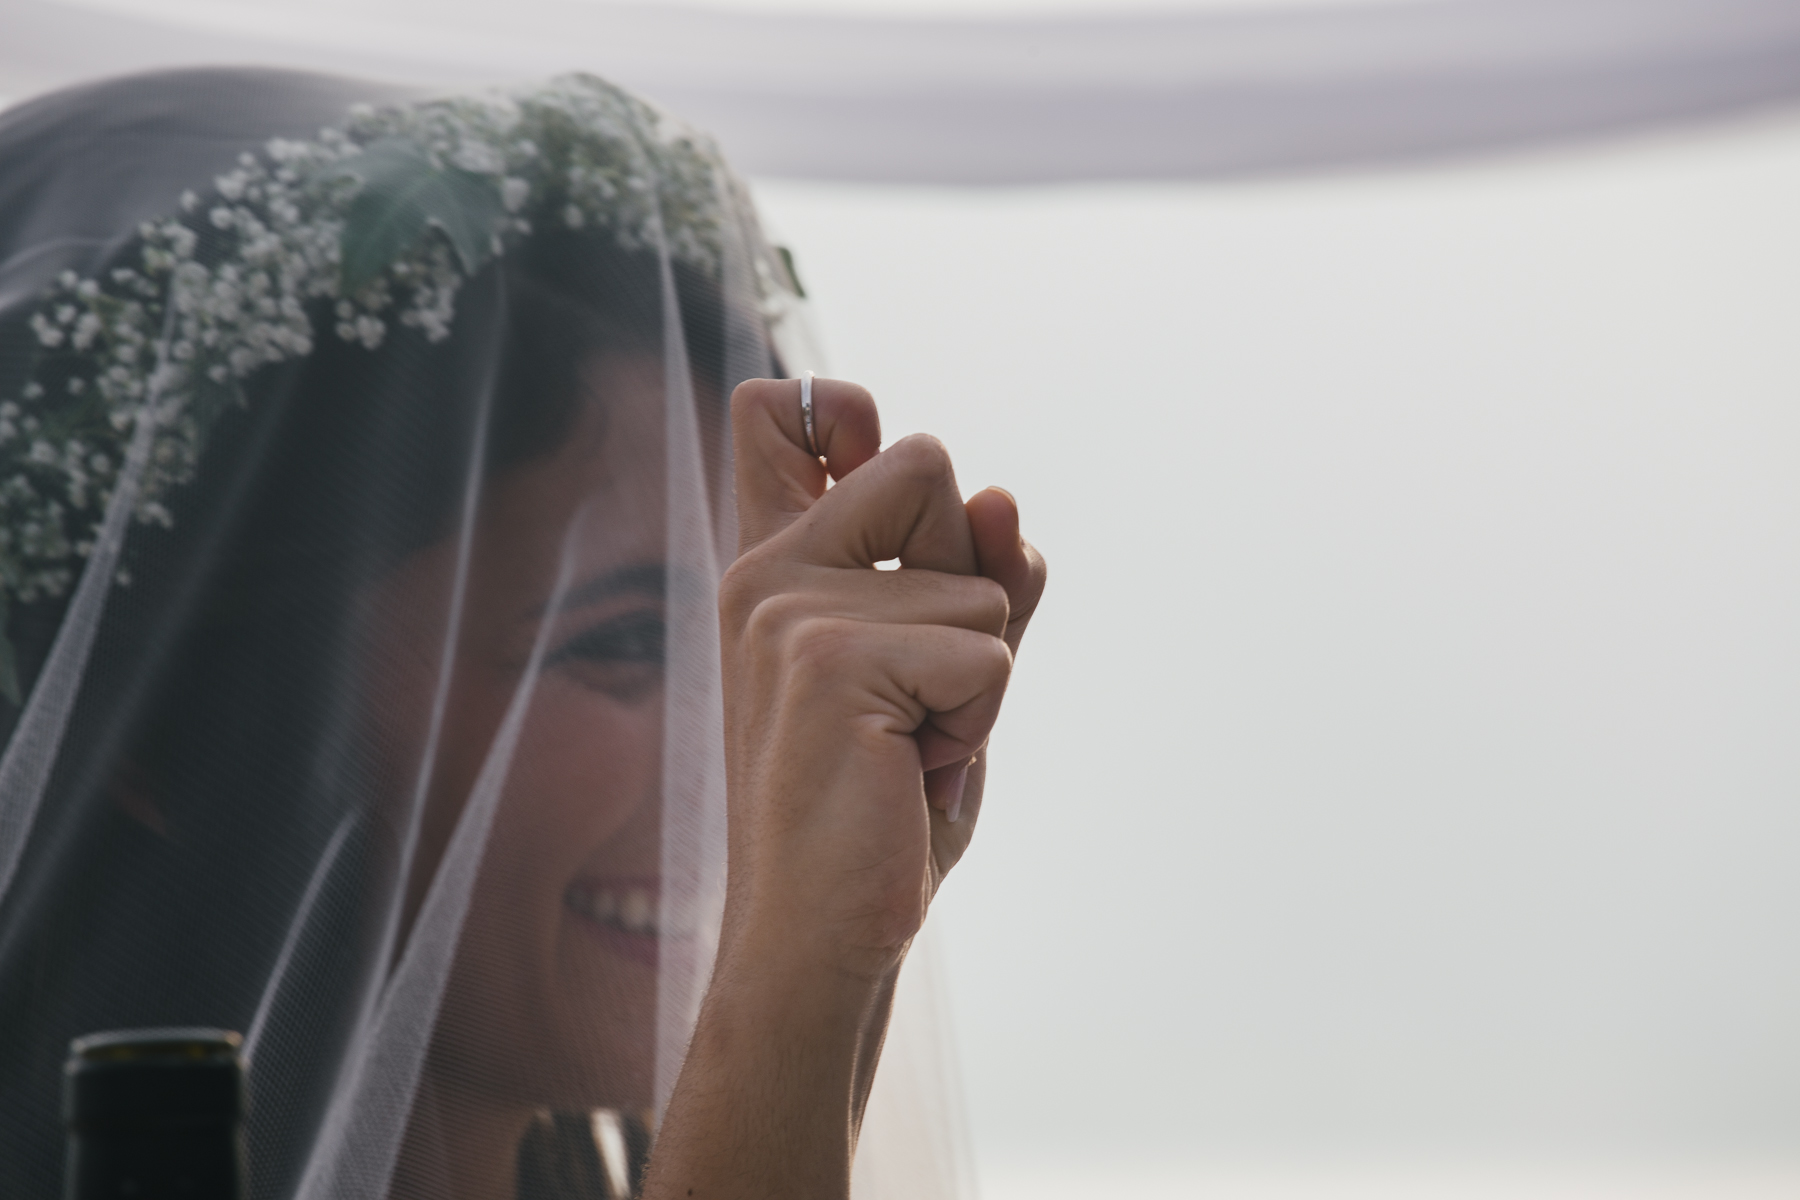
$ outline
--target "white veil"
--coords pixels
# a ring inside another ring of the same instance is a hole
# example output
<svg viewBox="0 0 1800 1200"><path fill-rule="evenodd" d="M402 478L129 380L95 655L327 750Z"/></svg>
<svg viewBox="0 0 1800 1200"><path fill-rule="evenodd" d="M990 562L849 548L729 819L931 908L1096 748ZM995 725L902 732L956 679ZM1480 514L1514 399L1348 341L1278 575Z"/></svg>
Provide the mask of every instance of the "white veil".
<svg viewBox="0 0 1800 1200"><path fill-rule="evenodd" d="M250 1165L256 1198L447 1195L446 1182L524 1198L614 1196L633 1188L679 1067L715 951L726 861L715 587L735 545L725 401L737 381L810 365L791 268L764 242L744 192L706 138L627 93L585 76L506 93L432 97L327 77L268 71L187 69L53 94L0 116L0 667L7 740L0 766L0 1021L0 1192L49 1195L61 1174L57 1087L69 1038L101 1029L203 1024L244 1030L251 1071ZM855 1178L859 1196L961 1195L969 1174L925 963L906 979Z"/></svg>

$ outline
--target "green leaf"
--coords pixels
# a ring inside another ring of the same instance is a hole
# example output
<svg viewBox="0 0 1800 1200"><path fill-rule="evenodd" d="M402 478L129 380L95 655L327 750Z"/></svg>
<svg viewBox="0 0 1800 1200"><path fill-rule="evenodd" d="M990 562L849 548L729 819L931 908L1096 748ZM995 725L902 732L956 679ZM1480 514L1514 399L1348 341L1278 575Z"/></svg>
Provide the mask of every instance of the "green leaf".
<svg viewBox="0 0 1800 1200"><path fill-rule="evenodd" d="M455 168L437 168L417 146L402 138L385 138L372 143L362 153L342 161L333 173L336 178L355 177L362 185L350 203L340 244L342 294L354 295L415 248L431 226L442 230L456 253L466 274L473 274L490 256L495 228L505 211L497 185L490 178Z"/></svg>
<svg viewBox="0 0 1800 1200"><path fill-rule="evenodd" d="M789 248L779 245L774 247L783 265L796 296L802 299L807 299L807 294L799 279L793 254Z"/></svg>

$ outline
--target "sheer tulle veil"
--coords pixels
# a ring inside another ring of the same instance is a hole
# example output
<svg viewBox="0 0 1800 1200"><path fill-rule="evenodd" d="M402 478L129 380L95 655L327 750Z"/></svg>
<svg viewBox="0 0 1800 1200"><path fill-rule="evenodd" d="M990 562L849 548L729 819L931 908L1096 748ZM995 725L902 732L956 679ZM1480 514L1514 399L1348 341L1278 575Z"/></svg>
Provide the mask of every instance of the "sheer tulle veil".
<svg viewBox="0 0 1800 1200"><path fill-rule="evenodd" d="M790 265L764 241L745 191L707 138L634 96L589 77L453 97L289 72L198 69L135 77L55 94L0 114L0 719L0 1194L51 1195L60 1187L59 1085L69 1038L100 1029L197 1024L243 1030L251 1070L250 1177L258 1199L441 1195L446 1179L493 1175L520 1197L605 1197L630 1189L670 1092L712 963L725 871L716 584L735 549L726 400L738 381L816 365ZM908 968L855 1167L859 1197L966 1195L967 1172L927 947Z"/></svg>

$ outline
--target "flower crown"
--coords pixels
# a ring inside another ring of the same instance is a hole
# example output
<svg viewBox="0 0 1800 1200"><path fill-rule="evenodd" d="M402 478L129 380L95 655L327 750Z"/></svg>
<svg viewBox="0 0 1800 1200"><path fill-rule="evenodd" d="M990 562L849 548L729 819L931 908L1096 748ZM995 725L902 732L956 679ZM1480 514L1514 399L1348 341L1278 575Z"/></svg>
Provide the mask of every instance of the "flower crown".
<svg viewBox="0 0 1800 1200"><path fill-rule="evenodd" d="M18 679L5 623L10 604L64 596L93 548L136 429L146 419L155 425L134 508L137 521L170 526L169 491L192 478L212 425L226 406L245 402L242 381L261 367L309 355L316 335L311 314L329 306L332 336L375 349L396 321L438 341L449 334L460 284L537 224L590 230L628 249L657 249L715 276L721 269L727 213L744 199L711 143L637 98L591 76L567 76L524 94L449 99L393 108L353 107L343 129L323 129L315 141L271 139L260 154L247 153L205 193L185 192L173 216L139 226L136 261L85 279L65 270L29 321L38 353L17 396L0 398L0 693L19 703ZM763 255L753 255L760 298L773 315L795 284Z"/></svg>

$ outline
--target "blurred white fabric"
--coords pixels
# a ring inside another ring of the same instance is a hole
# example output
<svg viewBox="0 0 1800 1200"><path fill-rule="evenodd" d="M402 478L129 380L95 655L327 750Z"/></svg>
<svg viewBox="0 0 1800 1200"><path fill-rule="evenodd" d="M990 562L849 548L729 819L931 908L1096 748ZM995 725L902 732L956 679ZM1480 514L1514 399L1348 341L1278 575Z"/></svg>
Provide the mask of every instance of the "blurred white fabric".
<svg viewBox="0 0 1800 1200"><path fill-rule="evenodd" d="M0 0L0 94L14 99L80 79L160 66L222 61L301 66L425 83L466 83L588 69L637 89L716 133L741 168L757 175L825 179L983 183L1106 178L1193 178L1387 161L1592 135L1794 101L1800 94L1800 6L1785 0L1453 0L1151 12L1127 16L1064 14L978 18L843 16L568 0L367 0Z"/></svg>
<svg viewBox="0 0 1800 1200"><path fill-rule="evenodd" d="M914 943L897 987L894 1014L883 1049L877 1080L869 1101L857 1146L852 1184L853 1200L916 1200L920 1197L973 1197L978 1194L954 1040L954 1021L946 1003L937 925L928 924Z"/></svg>
<svg viewBox="0 0 1800 1200"><path fill-rule="evenodd" d="M925 429L952 447L962 487L1008 486L1051 564L1051 588L1020 656L977 845L937 902L973 1127L988 1200L1053 1196L1742 1198L1800 1194L1800 965L1791 951L1800 932L1800 468L1800 122L1786 121L1468 166L1272 182L977 190L762 183L758 203L774 234L794 248L839 373L872 387L890 438ZM1332 1189L1444 1159L1443 1190ZM1511 1156L1565 1189L1499 1191L1480 1162ZM1332 1155L1376 1160L1360 1174L1299 1170ZM1684 1155L1703 1161L1671 1176L1643 1164ZM1650 1175L1669 1190L1601 1188ZM1250 1160L1242 1188L1216 1161Z"/></svg>

